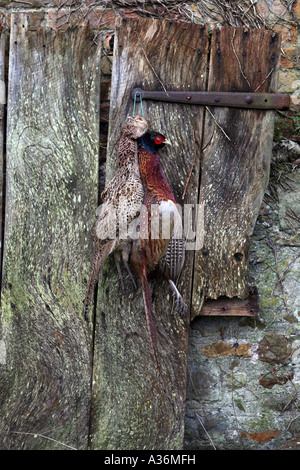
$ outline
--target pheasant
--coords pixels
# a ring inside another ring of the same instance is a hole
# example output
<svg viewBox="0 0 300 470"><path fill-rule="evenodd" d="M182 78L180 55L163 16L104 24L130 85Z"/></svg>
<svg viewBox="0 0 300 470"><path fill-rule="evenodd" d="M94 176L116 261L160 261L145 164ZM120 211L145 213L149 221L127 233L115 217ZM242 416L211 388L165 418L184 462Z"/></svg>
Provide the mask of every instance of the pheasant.
<svg viewBox="0 0 300 470"><path fill-rule="evenodd" d="M174 281L182 268L184 260L183 239L178 240L172 236L175 222L181 219L176 204L176 199L160 167L157 151L165 145L169 143L163 135L149 131L139 139L138 150L139 169L144 190L143 209L140 214L139 237L132 242L130 262L141 282L147 322L154 358L158 371L163 383L162 374L157 354L156 331L153 315L153 309L150 290L148 282L148 273L159 267L170 283L177 296L177 300L184 303L175 285ZM164 217L170 220L170 233L163 233L163 228L158 228ZM181 247L179 255L176 260L176 247Z"/></svg>
<svg viewBox="0 0 300 470"><path fill-rule="evenodd" d="M137 139L147 131L148 127L148 121L142 116L138 115L134 118L130 118L130 121L123 128L118 150L118 169L116 174L101 194L102 202L99 213L94 228L94 254L91 272L89 278L86 296L84 302L84 315L87 320L90 301L92 296L101 271L108 256L112 253L114 253L119 273L121 277L120 265L119 264L121 257L126 267L129 274L134 281L128 262L130 251L130 241L126 236L126 232L122 232L132 221L138 217L143 200L144 192L142 183L140 177L137 150Z"/></svg>

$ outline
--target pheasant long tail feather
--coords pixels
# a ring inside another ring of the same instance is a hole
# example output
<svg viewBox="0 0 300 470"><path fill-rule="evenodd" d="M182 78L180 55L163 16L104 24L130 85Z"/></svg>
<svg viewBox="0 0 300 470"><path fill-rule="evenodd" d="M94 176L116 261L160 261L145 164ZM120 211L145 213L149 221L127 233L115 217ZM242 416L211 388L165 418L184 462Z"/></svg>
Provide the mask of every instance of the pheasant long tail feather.
<svg viewBox="0 0 300 470"><path fill-rule="evenodd" d="M105 262L107 258L111 252L113 247L114 240L109 240L104 243L96 243L95 249L91 272L89 278L87 290L86 295L84 302L84 315L85 319L88 319L88 312L92 296L93 296L94 290L99 278L100 273L102 270Z"/></svg>
<svg viewBox="0 0 300 470"><path fill-rule="evenodd" d="M144 268L140 276L142 287L143 296L146 316L149 334L153 353L154 358L160 378L165 392L166 392L166 389L158 357L157 352L156 329L153 314L153 308L152 303L151 294L148 282L146 268Z"/></svg>

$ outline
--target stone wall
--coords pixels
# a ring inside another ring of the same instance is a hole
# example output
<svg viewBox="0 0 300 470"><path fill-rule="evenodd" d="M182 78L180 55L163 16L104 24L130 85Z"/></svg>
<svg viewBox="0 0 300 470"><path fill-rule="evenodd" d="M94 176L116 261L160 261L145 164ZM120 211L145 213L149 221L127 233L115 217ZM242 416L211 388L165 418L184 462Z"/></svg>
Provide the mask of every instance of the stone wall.
<svg viewBox="0 0 300 470"><path fill-rule="evenodd" d="M123 0L115 1L43 0L10 1L0 0L2 23L8 26L11 11L30 11L32 30L44 25L61 29L82 18L88 18L95 33L95 41L103 41L101 97L101 165L100 182L104 183L112 56L112 42L115 17L121 15L129 17L136 15L218 25L264 27L282 32L282 52L278 91L291 94L292 104L290 111L277 113L270 181L257 222L252 240L250 266L250 282L258 287L260 299L260 315L259 319L218 317L212 318L199 317L191 323L190 334L185 445L187 449L267 449L300 447L300 330L300 236L300 176L299 172L300 152L300 69L299 65L300 37L299 31L300 11L300 0L217 1L179 2L170 1L150 2Z"/></svg>
<svg viewBox="0 0 300 470"><path fill-rule="evenodd" d="M189 378L186 420L186 448L191 449L275 449L283 445L292 449L300 448L300 414L299 410L300 358L300 334L299 330L300 312L300 241L299 237L300 219L300 175L295 162L299 157L299 147L286 153L277 143L274 149L274 160L270 182L252 240L250 266L251 282L258 287L260 298L260 317L256 320L245 318L198 318L191 324L189 358ZM279 165L275 157L280 159Z"/></svg>

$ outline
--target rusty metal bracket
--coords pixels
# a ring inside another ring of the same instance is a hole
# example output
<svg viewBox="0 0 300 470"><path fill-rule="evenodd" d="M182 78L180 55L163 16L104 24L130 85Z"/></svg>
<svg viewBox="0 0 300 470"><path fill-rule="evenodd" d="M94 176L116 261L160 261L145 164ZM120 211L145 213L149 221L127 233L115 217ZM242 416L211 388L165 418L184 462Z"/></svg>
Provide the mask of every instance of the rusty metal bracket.
<svg viewBox="0 0 300 470"><path fill-rule="evenodd" d="M179 103L208 106L216 106L255 109L271 110L277 109L284 110L289 109L290 103L290 95L286 94L266 93L225 92L187 91L146 91L140 88L134 88L130 96L137 101L144 100L152 100Z"/></svg>

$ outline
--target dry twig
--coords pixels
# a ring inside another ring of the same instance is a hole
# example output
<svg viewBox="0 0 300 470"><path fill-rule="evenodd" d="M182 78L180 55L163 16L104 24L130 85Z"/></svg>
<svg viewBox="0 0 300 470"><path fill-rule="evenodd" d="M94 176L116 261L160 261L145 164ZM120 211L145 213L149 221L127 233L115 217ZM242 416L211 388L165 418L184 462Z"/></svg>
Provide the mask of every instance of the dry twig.
<svg viewBox="0 0 300 470"><path fill-rule="evenodd" d="M10 433L14 434L18 434L27 435L35 437L41 437L48 440L55 442L63 446L73 450L77 450L77 449L62 442L58 441L55 439L49 437L42 434L30 432L14 431L10 431Z"/></svg>
<svg viewBox="0 0 300 470"><path fill-rule="evenodd" d="M196 158L196 145L194 129L193 130L194 149L194 156L191 168L186 183L183 194L182 195L182 200L184 199L188 184L189 184L190 179L194 166Z"/></svg>

